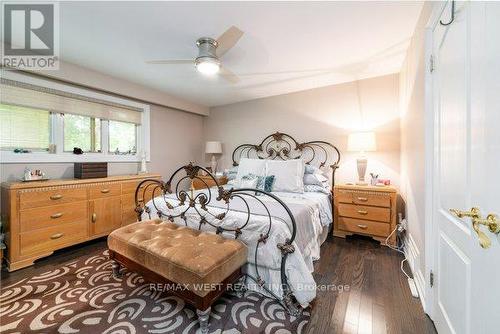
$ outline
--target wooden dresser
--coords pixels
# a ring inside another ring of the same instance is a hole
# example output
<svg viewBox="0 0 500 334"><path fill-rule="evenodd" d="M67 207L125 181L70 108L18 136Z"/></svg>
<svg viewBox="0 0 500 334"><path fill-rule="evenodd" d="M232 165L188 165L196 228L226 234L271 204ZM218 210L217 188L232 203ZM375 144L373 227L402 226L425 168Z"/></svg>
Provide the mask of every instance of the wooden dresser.
<svg viewBox="0 0 500 334"><path fill-rule="evenodd" d="M6 256L7 268L11 271L32 265L34 260L50 255L55 250L106 235L118 227L137 221L135 210L135 191L140 181L147 178L159 179L161 175L153 174L142 175L114 176L105 178L91 179L52 180L48 181L30 182L3 183L1 198L2 203L1 212L6 234L5 242L7 246Z"/></svg>
<svg viewBox="0 0 500 334"><path fill-rule="evenodd" d="M334 187L334 236L343 237L347 235L358 234L370 236L384 244L386 239L397 225L397 192L395 188L388 186L382 187L370 186L340 185ZM389 244L394 245L396 241L396 234L394 233L389 240Z"/></svg>

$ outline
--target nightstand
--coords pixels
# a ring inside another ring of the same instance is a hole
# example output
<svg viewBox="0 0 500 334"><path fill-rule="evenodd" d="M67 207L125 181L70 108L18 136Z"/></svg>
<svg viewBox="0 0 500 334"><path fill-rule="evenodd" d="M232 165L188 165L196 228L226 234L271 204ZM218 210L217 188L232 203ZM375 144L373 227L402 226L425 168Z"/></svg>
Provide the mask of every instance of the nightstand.
<svg viewBox="0 0 500 334"><path fill-rule="evenodd" d="M386 239L395 228L397 224L397 208L396 204L397 196L397 190L389 186L380 187L376 186L339 185L334 187L334 236L345 238L346 235L358 234L370 236L384 244ZM389 240L389 244L394 245L396 241L396 233L394 233Z"/></svg>
<svg viewBox="0 0 500 334"><path fill-rule="evenodd" d="M192 184L193 188L196 190L200 189L204 189L208 187L212 187L215 186L215 183L211 177L207 175L207 176L198 175L197 178L193 179ZM219 185L223 185L227 183L228 181L226 177L224 176L220 176L222 177L215 177Z"/></svg>

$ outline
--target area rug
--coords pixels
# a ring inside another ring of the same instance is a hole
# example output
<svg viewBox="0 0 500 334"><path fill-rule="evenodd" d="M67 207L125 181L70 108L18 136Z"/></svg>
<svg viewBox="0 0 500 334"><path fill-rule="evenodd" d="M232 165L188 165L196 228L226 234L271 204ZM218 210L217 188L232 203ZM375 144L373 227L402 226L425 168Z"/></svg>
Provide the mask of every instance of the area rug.
<svg viewBox="0 0 500 334"><path fill-rule="evenodd" d="M30 278L26 278L9 286L2 286L0 294L0 333L118 333L122 334L135 333L196 333L199 327L194 308L185 304L182 300L165 292L151 290L149 285L140 275L127 271L120 280L111 275L111 262L108 258L108 252L104 251L66 263L59 268ZM241 298L227 294L213 305L210 320L210 333L303 333L311 315L306 311L298 318L288 315L279 303L253 292L248 292Z"/></svg>

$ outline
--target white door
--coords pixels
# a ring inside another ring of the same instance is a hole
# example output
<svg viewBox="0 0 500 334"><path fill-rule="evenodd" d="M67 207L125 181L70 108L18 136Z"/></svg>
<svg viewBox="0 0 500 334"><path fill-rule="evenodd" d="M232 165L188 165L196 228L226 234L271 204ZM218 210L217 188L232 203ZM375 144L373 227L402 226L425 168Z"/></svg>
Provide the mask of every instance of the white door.
<svg viewBox="0 0 500 334"><path fill-rule="evenodd" d="M449 25L436 24L433 31L433 53L435 68L432 76L435 119L435 143L434 192L435 251L434 322L439 333L500 333L500 240L497 234L490 232L487 226L477 224L479 234L474 230L471 217L460 218L450 212L450 208L469 212L472 207L479 207L481 218L485 218L489 213L500 214L500 2L456 2L453 22ZM446 24L451 20L451 0L441 15L440 20ZM481 247L479 233L485 248Z"/></svg>

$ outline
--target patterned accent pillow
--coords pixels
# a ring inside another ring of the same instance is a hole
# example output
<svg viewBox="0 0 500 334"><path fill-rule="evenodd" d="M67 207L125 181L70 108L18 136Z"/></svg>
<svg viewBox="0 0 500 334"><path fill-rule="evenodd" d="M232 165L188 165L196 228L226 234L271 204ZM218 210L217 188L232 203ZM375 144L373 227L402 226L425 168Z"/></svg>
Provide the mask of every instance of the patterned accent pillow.
<svg viewBox="0 0 500 334"><path fill-rule="evenodd" d="M329 189L322 186L316 185L304 185L304 191L307 192L319 192L327 194L331 194L330 193Z"/></svg>
<svg viewBox="0 0 500 334"><path fill-rule="evenodd" d="M259 176L256 188L260 190L262 190L266 192L272 192L273 187L275 179L275 176L273 175L269 175L271 176Z"/></svg>
<svg viewBox="0 0 500 334"><path fill-rule="evenodd" d="M235 180L237 176L238 166L237 166L232 167L232 168L225 171L224 174L227 177L228 181Z"/></svg>
<svg viewBox="0 0 500 334"><path fill-rule="evenodd" d="M241 179L239 183L239 188L256 188L258 183L259 177L259 176L249 173L251 174L244 175Z"/></svg>

